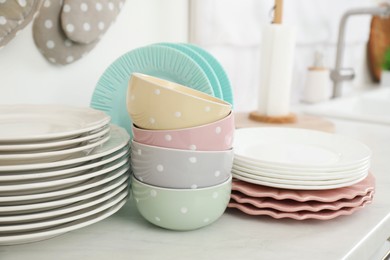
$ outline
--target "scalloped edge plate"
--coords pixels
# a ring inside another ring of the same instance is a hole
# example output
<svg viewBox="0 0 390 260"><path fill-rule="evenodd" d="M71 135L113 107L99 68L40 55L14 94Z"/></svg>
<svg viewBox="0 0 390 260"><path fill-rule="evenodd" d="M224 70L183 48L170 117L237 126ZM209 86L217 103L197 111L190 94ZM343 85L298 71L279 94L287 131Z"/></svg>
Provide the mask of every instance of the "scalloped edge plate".
<svg viewBox="0 0 390 260"><path fill-rule="evenodd" d="M344 215L350 215L359 209L364 207L372 202L372 200L368 200L356 207L346 207L335 211L329 210L324 210L316 212L305 211L291 212L283 212L272 209L265 209L267 208L261 209L257 208L249 204L243 204L232 202L228 203L228 208L235 208L249 215L257 216L261 215L265 215L270 216L276 219L287 218L298 220L314 219L321 220L328 220Z"/></svg>
<svg viewBox="0 0 390 260"><path fill-rule="evenodd" d="M343 199L332 202L324 202L312 201L300 202L289 199L285 200L278 200L271 198L267 197L259 198L249 197L244 194L237 192L233 192L231 195L231 200L241 204L250 204L258 208L268 208L273 209L284 212L291 212L304 211L317 212L323 210L338 210L344 207L356 207L360 205L364 202L372 199L374 191L371 191L366 194L361 196L357 196L351 199Z"/></svg>
<svg viewBox="0 0 390 260"><path fill-rule="evenodd" d="M370 172L368 176L362 181L350 186L336 189L324 190L299 190L283 189L264 186L245 182L234 179L232 183L232 189L240 192L252 197L270 197L279 200L290 199L302 202L311 200L315 201L326 202L331 202L336 201L342 199L351 199L357 196L361 196L366 194L371 191L375 191L375 180L374 175Z"/></svg>

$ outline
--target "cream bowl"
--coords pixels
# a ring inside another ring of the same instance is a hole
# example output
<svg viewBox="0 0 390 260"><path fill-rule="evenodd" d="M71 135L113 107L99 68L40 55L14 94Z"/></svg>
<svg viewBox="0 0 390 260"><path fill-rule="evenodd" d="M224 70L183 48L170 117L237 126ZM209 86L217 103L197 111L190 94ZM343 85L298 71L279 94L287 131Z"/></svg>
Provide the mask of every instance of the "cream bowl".
<svg viewBox="0 0 390 260"><path fill-rule="evenodd" d="M139 143L155 146L178 149L204 151L215 151L231 149L233 140L235 127L234 118L234 114L230 113L228 116L220 120L207 124L195 127L172 130L152 130L140 128L133 124L132 129L134 140Z"/></svg>
<svg viewBox="0 0 390 260"><path fill-rule="evenodd" d="M132 182L132 193L137 208L140 213L145 219L153 224L163 228L174 230L191 230L200 228L208 225L214 222L224 213L230 198L232 178L231 177L224 182L218 185L200 189L173 189L163 188L146 184L133 177Z"/></svg>
<svg viewBox="0 0 390 260"><path fill-rule="evenodd" d="M168 188L187 189L191 188L194 189L217 185L226 181L231 176L231 172L234 154L232 149L223 151L199 151L183 150L159 147L142 144L132 141L131 148L131 165L133 174L141 181L148 184Z"/></svg>
<svg viewBox="0 0 390 260"><path fill-rule="evenodd" d="M134 124L141 128L160 130L185 128L203 125L217 121L227 116L231 111L231 104L207 94L182 85L159 78L139 73L133 73L129 81L129 85L127 95L127 110Z"/></svg>

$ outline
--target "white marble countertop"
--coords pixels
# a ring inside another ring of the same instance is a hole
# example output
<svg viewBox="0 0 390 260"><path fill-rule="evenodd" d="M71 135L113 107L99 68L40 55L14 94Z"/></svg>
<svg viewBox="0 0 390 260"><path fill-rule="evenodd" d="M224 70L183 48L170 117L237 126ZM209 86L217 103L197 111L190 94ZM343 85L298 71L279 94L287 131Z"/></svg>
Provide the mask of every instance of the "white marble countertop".
<svg viewBox="0 0 390 260"><path fill-rule="evenodd" d="M230 208L218 221L207 227L189 232L176 232L162 229L154 226L142 219L131 200L116 214L96 224L44 241L24 245L0 247L0 260L17 259L43 260L62 259L178 259L283 259L375 259L372 255L385 243L390 234L390 126L377 125L338 120L332 120L335 124L337 133L348 135L365 142L373 151L372 164L371 168L377 182L377 188L373 203L349 216L344 216L328 221L298 221L287 219L278 220L265 216L252 217Z"/></svg>

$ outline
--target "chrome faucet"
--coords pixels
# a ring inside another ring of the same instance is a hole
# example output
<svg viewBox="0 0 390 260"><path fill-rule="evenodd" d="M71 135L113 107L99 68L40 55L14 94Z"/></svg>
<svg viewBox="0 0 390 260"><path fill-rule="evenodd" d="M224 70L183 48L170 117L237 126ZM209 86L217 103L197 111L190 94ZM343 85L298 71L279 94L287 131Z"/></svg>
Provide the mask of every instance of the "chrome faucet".
<svg viewBox="0 0 390 260"><path fill-rule="evenodd" d="M340 22L339 29L338 37L336 58L335 65L334 69L331 71L330 76L333 83L333 89L332 98L341 96L341 85L342 81L354 79L355 75L353 68L342 68L342 61L344 49L345 37L345 31L347 20L350 16L355 15L363 15L370 14L368 15L390 16L390 8L389 4L388 5L370 8L362 8L350 10L343 14Z"/></svg>

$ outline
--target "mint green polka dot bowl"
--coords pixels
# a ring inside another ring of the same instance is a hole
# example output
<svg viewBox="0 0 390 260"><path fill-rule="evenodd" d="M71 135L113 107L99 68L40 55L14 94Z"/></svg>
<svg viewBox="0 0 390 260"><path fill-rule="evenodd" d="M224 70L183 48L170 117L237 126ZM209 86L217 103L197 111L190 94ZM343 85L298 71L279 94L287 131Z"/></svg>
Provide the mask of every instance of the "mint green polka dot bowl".
<svg viewBox="0 0 390 260"><path fill-rule="evenodd" d="M228 204L230 198L232 178L231 177L225 182L215 186L197 189L172 189L159 187L146 184L133 177L132 182L132 192L137 208L140 213L146 220L155 225L166 229L184 231L199 229L212 223L219 219L224 212Z"/></svg>

